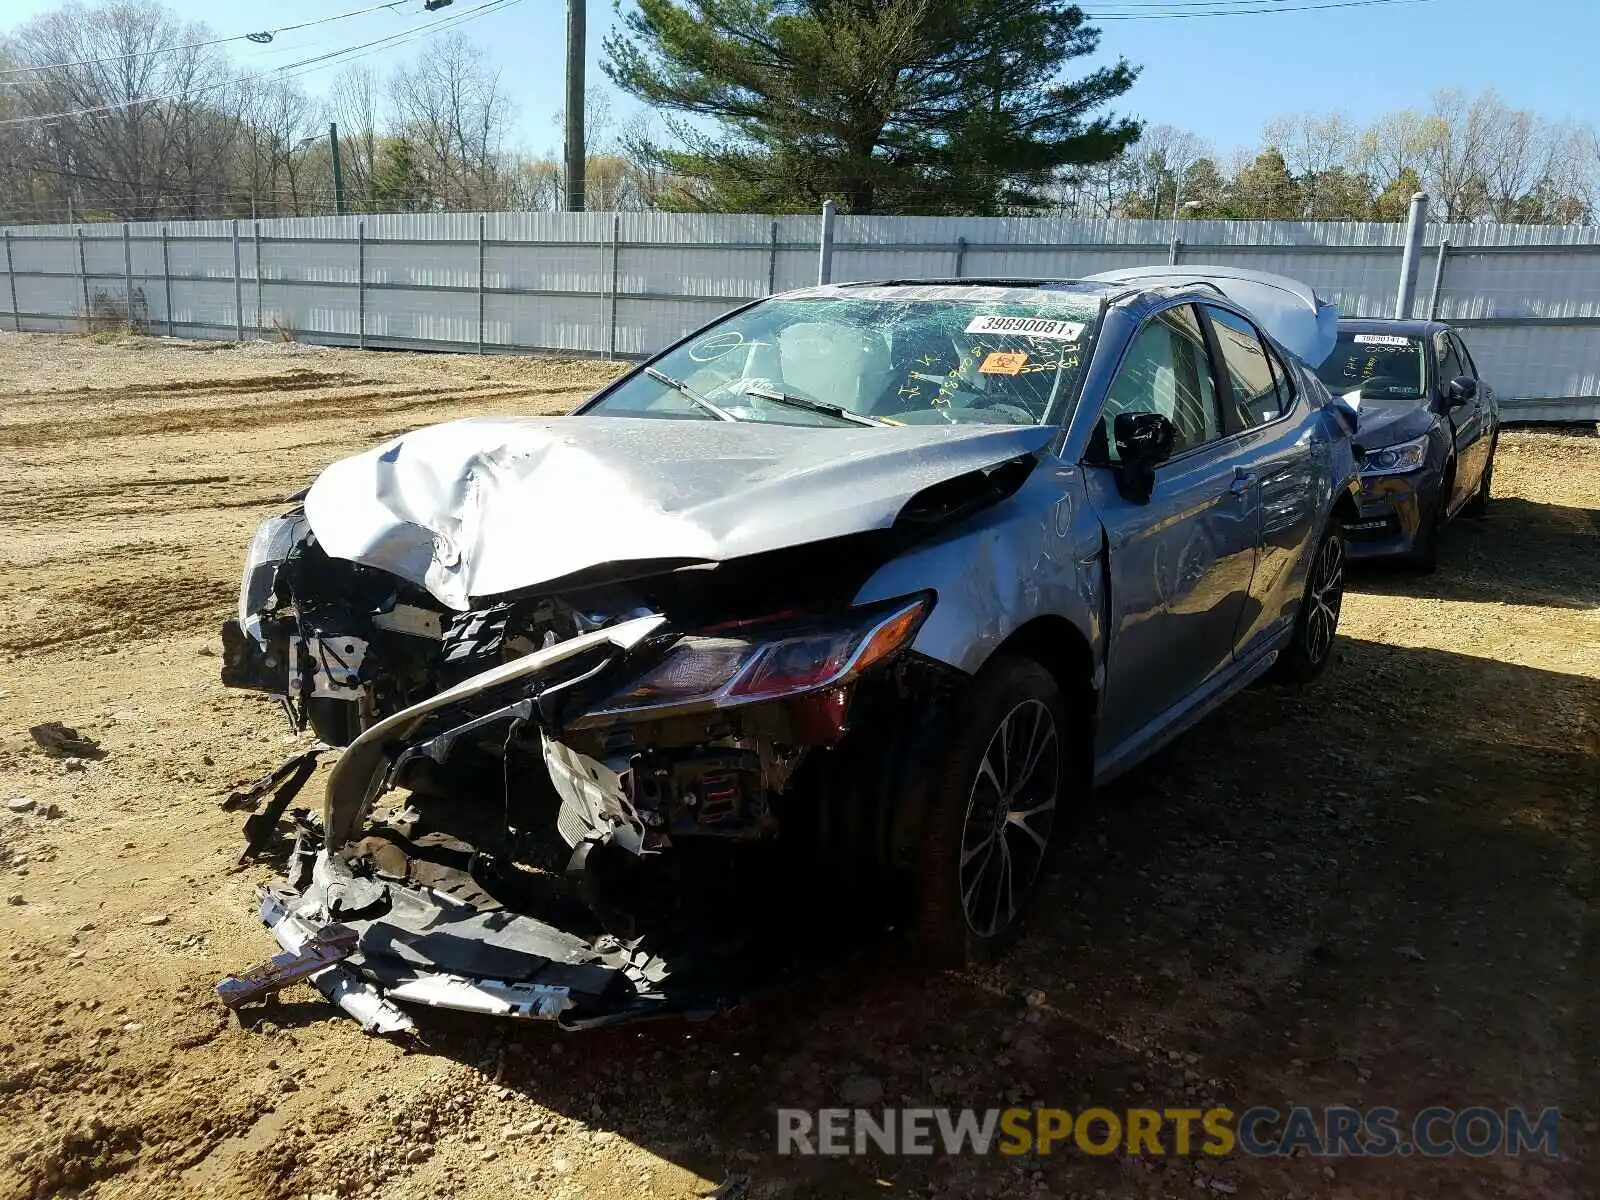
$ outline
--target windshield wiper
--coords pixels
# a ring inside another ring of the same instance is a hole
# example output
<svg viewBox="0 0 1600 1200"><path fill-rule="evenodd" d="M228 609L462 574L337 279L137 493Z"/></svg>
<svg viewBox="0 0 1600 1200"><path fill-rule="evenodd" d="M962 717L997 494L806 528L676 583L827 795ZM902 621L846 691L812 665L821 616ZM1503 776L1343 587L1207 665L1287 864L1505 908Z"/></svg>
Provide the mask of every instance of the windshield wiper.
<svg viewBox="0 0 1600 1200"><path fill-rule="evenodd" d="M883 427L889 423L844 408L840 406L816 401L756 385L748 385L740 389L747 394L788 407L818 413L864 426Z"/></svg>
<svg viewBox="0 0 1600 1200"><path fill-rule="evenodd" d="M713 402L698 394L684 382L667 375L653 367L647 366L642 369L647 376L664 385L677 391L692 403L718 420L733 422L739 419Z"/></svg>

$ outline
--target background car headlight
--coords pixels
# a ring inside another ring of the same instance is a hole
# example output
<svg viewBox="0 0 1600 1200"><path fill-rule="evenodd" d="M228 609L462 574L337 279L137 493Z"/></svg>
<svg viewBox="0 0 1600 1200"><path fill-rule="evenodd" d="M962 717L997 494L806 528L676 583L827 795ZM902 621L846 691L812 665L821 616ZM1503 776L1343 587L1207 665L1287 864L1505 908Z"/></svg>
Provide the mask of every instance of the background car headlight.
<svg viewBox="0 0 1600 1200"><path fill-rule="evenodd" d="M1418 469L1424 465L1427 459L1429 436L1425 434L1413 440L1365 452L1362 469L1363 475L1380 475L1404 473Z"/></svg>
<svg viewBox="0 0 1600 1200"><path fill-rule="evenodd" d="M250 632L252 621L272 607L278 572L292 551L309 533L309 525L303 513L297 512L265 520L257 527L248 550L240 589L238 619L241 626Z"/></svg>
<svg viewBox="0 0 1600 1200"><path fill-rule="evenodd" d="M796 695L850 681L910 641L933 605L930 597L919 597L893 605L845 614L841 619L805 625L757 626L731 634L688 635L679 638L661 660L585 716L589 718L661 708L731 706Z"/></svg>

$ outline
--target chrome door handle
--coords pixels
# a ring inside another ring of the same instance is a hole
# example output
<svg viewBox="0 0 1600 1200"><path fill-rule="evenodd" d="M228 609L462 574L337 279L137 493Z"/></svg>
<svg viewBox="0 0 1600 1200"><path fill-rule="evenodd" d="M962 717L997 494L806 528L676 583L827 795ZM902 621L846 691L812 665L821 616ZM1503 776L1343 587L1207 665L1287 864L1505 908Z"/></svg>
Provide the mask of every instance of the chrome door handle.
<svg viewBox="0 0 1600 1200"><path fill-rule="evenodd" d="M1255 474L1245 473L1237 475L1229 486L1230 493L1236 496L1245 496L1259 481Z"/></svg>

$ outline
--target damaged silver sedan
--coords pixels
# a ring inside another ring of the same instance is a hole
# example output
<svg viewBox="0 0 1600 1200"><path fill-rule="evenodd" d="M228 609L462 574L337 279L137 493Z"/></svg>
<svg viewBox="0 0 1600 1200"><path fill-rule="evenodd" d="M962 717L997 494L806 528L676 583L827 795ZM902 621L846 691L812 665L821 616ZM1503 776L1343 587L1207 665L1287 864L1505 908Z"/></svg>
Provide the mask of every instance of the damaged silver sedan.
<svg viewBox="0 0 1600 1200"><path fill-rule="evenodd" d="M325 744L287 763L244 802L275 796L250 824L251 847L265 847L287 814L295 834L286 883L262 890L261 912L283 953L218 988L235 1005L304 977L374 1031L407 1029L406 1003L590 1025L668 1013L706 1014L826 960L862 930L905 929L928 956L958 964L992 955L1016 932L1063 811L1269 671L1303 682L1328 663L1342 595L1344 521L1354 513L1353 417L1308 369L1331 349L1336 312L1301 284L1240 271L1171 268L1078 282L967 281L823 286L769 298L729 314L630 372L567 417L466 419L410 433L326 468L295 509L260 526L248 556L237 619L224 628L224 683L273 693ZM319 813L291 807L324 747L340 747Z"/></svg>

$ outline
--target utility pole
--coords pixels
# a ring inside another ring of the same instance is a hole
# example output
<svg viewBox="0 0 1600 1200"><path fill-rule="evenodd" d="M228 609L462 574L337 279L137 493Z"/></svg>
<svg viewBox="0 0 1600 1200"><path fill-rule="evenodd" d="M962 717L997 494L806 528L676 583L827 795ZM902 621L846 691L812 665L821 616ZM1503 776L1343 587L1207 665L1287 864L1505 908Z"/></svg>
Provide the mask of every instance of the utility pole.
<svg viewBox="0 0 1600 1200"><path fill-rule="evenodd" d="M585 100L586 0L568 0L567 23L567 39L565 136L566 206L569 211L583 211L585 207Z"/></svg>
<svg viewBox="0 0 1600 1200"><path fill-rule="evenodd" d="M342 215L346 212L344 187L339 139L336 123L330 123L329 132L331 155L335 210L335 214Z"/></svg>

